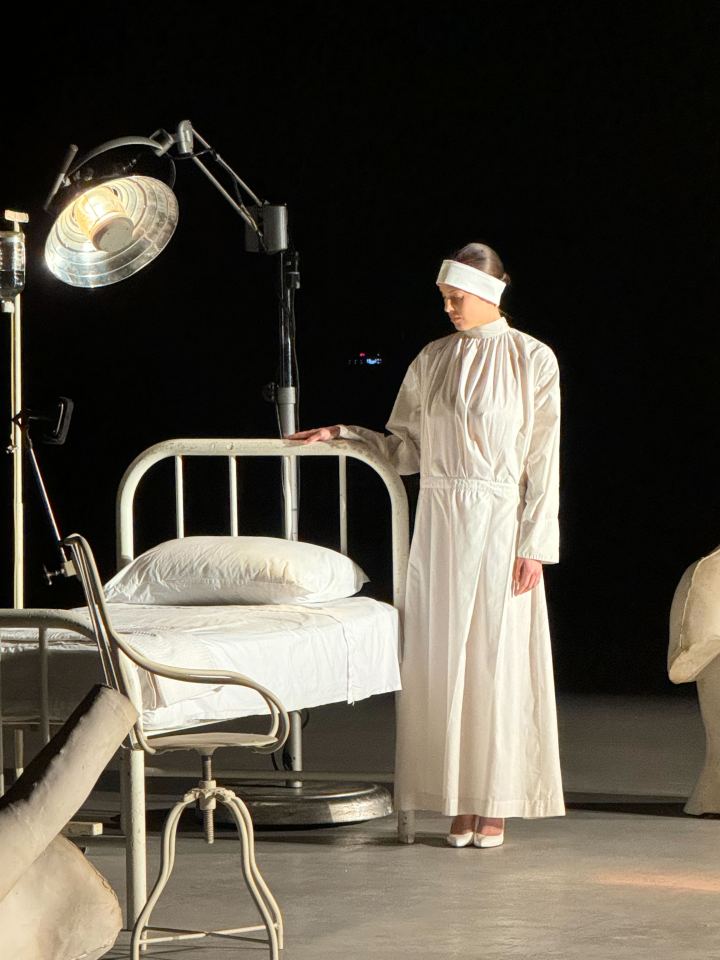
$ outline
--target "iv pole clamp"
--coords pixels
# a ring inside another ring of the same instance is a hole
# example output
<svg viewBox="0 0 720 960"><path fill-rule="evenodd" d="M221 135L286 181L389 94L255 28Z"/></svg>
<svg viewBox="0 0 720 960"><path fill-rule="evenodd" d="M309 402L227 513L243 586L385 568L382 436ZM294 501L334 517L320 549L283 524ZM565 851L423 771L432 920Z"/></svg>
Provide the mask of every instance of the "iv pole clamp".
<svg viewBox="0 0 720 960"><path fill-rule="evenodd" d="M23 408L13 419L13 425L20 429L23 440L23 449L35 479L45 513L51 528L57 550L60 556L60 566L53 571L44 565L45 579L50 586L59 577L74 577L77 573L73 563L68 557L40 469L30 434L30 422L41 421L52 425L46 428L41 437L42 442L58 445L65 443L74 404L69 398L61 397L58 402L58 408L50 414Z"/></svg>

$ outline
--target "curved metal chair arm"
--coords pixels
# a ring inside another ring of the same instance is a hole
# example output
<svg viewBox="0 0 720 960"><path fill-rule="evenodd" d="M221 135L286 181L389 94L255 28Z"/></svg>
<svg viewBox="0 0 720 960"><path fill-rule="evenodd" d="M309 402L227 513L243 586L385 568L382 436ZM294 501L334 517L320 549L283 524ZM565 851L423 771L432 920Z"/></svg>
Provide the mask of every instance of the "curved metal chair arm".
<svg viewBox="0 0 720 960"><path fill-rule="evenodd" d="M218 670L196 670L168 665L146 658L116 632L112 626L106 604L100 578L92 551L86 539L78 534L72 534L63 540L63 544L71 550L78 574L84 589L91 619L95 632L89 632L85 625L85 634L97 639L109 682L123 693L128 693L117 653L118 649L133 663L150 673L178 681L211 684L243 686L256 691L264 701L271 715L271 725L267 735L274 738L274 742L265 746L254 748L254 752L271 753L280 749L286 742L290 729L289 717L283 705L274 694L251 678L235 672ZM141 745L150 753L155 752L139 727L136 732Z"/></svg>

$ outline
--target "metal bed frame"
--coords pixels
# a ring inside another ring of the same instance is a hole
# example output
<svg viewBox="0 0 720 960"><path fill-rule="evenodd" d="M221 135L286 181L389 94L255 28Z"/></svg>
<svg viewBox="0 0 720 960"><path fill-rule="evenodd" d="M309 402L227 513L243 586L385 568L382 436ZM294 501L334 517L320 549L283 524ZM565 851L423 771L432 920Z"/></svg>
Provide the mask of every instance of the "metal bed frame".
<svg viewBox="0 0 720 960"><path fill-rule="evenodd" d="M358 442L343 440L309 444L294 441L270 439L191 439L167 440L149 447L132 462L122 478L117 494L117 565L120 570L134 559L134 503L139 483L152 467L161 461L173 459L175 467L175 495L176 533L179 538L185 535L185 506L184 459L188 457L226 458L228 466L229 533L238 536L239 524L237 500L237 457L281 457L286 475L292 457L334 457L338 458L340 551L347 555L347 457L364 462L381 477L389 494L391 511L393 590L393 603L402 618L409 548L409 529L407 495L400 476L388 462ZM126 839L127 925L133 925L147 899L145 813L145 752L152 753L141 738L135 737L130 749L123 751L121 779L122 815ZM96 633L103 625L94 622L91 629L69 610L28 610L0 611L0 627L12 628L27 627L37 628L39 633L40 679L39 723L43 740L50 739L49 709L47 629L59 628L74 631L99 643ZM289 740L293 780L300 782L307 777L302 770L301 718L298 712L290 713ZM122 650L140 666L162 675L197 682L212 671L199 672L150 662L130 647L130 652ZM414 838L414 812L398 811L399 841L411 843ZM292 506L286 503L284 514L285 534L292 530ZM0 698L0 737L2 733L2 702ZM29 726L27 722L13 726Z"/></svg>
<svg viewBox="0 0 720 960"><path fill-rule="evenodd" d="M175 497L176 537L185 537L185 505L184 458L189 457L222 457L228 462L229 534L238 536L239 522L237 503L237 457L282 456L285 464L292 456L338 457L339 478L339 551L347 556L348 548L347 517L347 456L355 458L371 466L382 478L390 496L392 525L393 604L402 616L408 557L408 516L407 497L401 478L388 462L354 441L338 441L308 445L296 442L270 439L239 440L235 439L178 439L158 443L143 451L127 469L118 489L116 521L117 543L117 569L121 570L134 559L134 513L135 497L140 481L159 462L172 458L175 466ZM289 743L292 771L302 771L302 724L300 712L292 712ZM284 518L285 537L289 539L293 528L290 498L286 498Z"/></svg>

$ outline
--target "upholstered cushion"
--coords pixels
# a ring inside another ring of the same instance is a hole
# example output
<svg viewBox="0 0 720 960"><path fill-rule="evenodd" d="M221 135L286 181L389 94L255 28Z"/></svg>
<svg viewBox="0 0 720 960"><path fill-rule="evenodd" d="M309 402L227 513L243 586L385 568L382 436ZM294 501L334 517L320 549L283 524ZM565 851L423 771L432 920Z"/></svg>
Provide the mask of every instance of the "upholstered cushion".
<svg viewBox="0 0 720 960"><path fill-rule="evenodd" d="M98 685L87 696L60 730L32 761L21 776L0 799L0 900L4 897L28 868L45 849L85 801L101 773L116 751L137 717L137 712L127 698L109 687Z"/></svg>
<svg viewBox="0 0 720 960"><path fill-rule="evenodd" d="M0 902L0 960L95 960L111 949L122 926L122 913L115 893L107 882L77 847L62 836L57 836L45 849Z"/></svg>
<svg viewBox="0 0 720 960"><path fill-rule="evenodd" d="M30 763L22 775L0 800L0 960L95 960L111 949L123 922L115 892L79 850L58 833L86 799L99 776L138 716L129 699L107 686L94 687L55 736Z"/></svg>
<svg viewBox="0 0 720 960"><path fill-rule="evenodd" d="M368 579L360 567L347 557L333 550L310 543L267 537L208 537L183 538L164 542L142 554L107 583L105 589L106 599L111 602L146 604L195 605L309 603L340 599L354 595Z"/></svg>
<svg viewBox="0 0 720 960"><path fill-rule="evenodd" d="M675 683L694 681L698 675L720 652L720 546L715 551L692 564L684 573L675 591L670 614L670 634L668 654L668 670L670 679Z"/></svg>

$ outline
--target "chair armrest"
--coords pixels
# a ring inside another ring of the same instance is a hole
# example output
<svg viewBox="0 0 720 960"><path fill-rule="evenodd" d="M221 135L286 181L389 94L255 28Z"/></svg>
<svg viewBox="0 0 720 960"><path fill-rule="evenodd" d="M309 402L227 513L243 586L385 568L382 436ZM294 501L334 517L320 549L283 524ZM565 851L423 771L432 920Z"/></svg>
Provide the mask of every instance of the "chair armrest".
<svg viewBox="0 0 720 960"><path fill-rule="evenodd" d="M94 628L92 636L96 639L109 681L124 693L128 693L122 671L122 662L116 652L121 651L129 660L149 673L182 682L242 686L255 691L265 701L271 716L271 727L267 734L276 740L266 747L256 748L256 752L271 753L281 748L287 740L290 728L289 716L283 705L273 693L252 679L236 672L217 670L199 670L168 665L154 661L144 656L115 631L111 623L100 578L90 546L80 534L72 534L62 542L72 551L76 570L83 586L89 613ZM141 745L149 752L154 752L142 733L136 726L136 732Z"/></svg>
<svg viewBox="0 0 720 960"><path fill-rule="evenodd" d="M258 693L265 702L273 719L273 723L269 735L276 737L276 743L267 747L259 747L254 752L269 753L275 752L283 746L289 734L290 726L288 714L279 699L270 691L252 679L236 672L217 670L196 670L164 664L148 659L128 643L110 627L109 634L111 640L122 652L130 660L148 673L182 682L221 685L243 686Z"/></svg>

